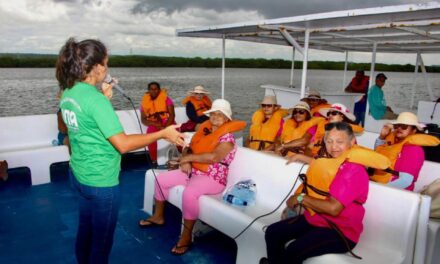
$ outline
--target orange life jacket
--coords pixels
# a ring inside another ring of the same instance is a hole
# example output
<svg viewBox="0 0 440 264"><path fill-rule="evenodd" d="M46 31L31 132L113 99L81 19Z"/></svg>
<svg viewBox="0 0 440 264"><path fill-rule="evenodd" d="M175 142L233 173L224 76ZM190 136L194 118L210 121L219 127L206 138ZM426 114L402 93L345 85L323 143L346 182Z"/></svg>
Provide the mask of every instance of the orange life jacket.
<svg viewBox="0 0 440 264"><path fill-rule="evenodd" d="M166 103L167 97L167 93L165 89L161 89L159 95L153 101L150 96L149 92L146 92L143 97L141 103L144 113L149 121L153 121L157 122L159 117L162 121L168 119L169 115L168 109Z"/></svg>
<svg viewBox="0 0 440 264"><path fill-rule="evenodd" d="M390 159L391 163L391 169L394 169L395 164L404 145L409 144L409 145L426 146L436 146L440 144L440 140L434 136L423 134L416 134L408 136L399 143L395 143L395 133L393 132L388 135L385 140L386 144L378 146L376 150L377 152L386 156ZM388 183L391 179L393 174L378 170L375 170L374 174L370 179L377 182L384 183Z"/></svg>
<svg viewBox="0 0 440 264"><path fill-rule="evenodd" d="M265 116L263 110L259 108L253 115L252 120L252 124L250 128L250 141L249 148L256 150L263 150L275 141L277 133L280 128L280 123L283 118L288 115L288 111L284 109L279 109L273 113L271 117L264 123Z"/></svg>
<svg viewBox="0 0 440 264"><path fill-rule="evenodd" d="M208 120L201 124L196 132L193 137L190 144L190 148L193 154L212 153L219 143L219 138L227 133L231 133L236 132L242 130L246 126L246 122L237 120L233 120L226 123L221 126L216 130L212 132L212 123ZM210 164L196 162L192 162L192 167L202 171L207 172Z"/></svg>
<svg viewBox="0 0 440 264"><path fill-rule="evenodd" d="M329 123L328 120L323 120L318 124L317 129L311 149L313 156L317 155L321 147L325 132L325 125ZM359 134L363 133L364 129L364 128L358 125L352 124L350 124L354 133Z"/></svg>
<svg viewBox="0 0 440 264"><path fill-rule="evenodd" d="M185 105L189 102L191 102L195 109L197 116L201 116L204 115L204 112L210 109L212 105L212 103L209 97L205 95L204 95L201 100L199 100L194 96L188 96L184 99L182 100L182 104Z"/></svg>
<svg viewBox="0 0 440 264"><path fill-rule="evenodd" d="M323 121L324 119L320 117L312 117L310 120L304 121L298 126L296 121L292 118L291 118L284 123L283 130L281 137L281 141L282 143L286 143L300 138L303 137L307 130Z"/></svg>
<svg viewBox="0 0 440 264"><path fill-rule="evenodd" d="M318 116L319 113L319 116L322 116L319 112L320 109L325 108L331 108L331 104L326 103L322 103L316 106L311 109L311 115L314 116Z"/></svg>
<svg viewBox="0 0 440 264"><path fill-rule="evenodd" d="M356 145L354 145L351 149L346 151L336 158L320 158L312 160L306 173L307 185L308 186L307 191L308 195L315 198L324 200L328 197L314 191L310 186L326 193L328 193L331 185L341 165L346 161L361 164L361 165L378 169L385 169L389 167L391 163L387 157L370 149ZM303 192L304 184L295 192L298 193ZM305 208L313 215L316 213L313 210L309 208Z"/></svg>

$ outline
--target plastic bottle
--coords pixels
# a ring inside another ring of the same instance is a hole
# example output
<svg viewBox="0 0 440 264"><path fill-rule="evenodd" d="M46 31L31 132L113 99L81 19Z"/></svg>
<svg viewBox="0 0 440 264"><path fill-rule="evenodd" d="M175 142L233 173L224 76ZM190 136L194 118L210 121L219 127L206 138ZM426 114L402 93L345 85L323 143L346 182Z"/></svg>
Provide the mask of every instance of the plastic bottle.
<svg viewBox="0 0 440 264"><path fill-rule="evenodd" d="M233 195L229 194L229 195L224 196L224 200L229 203L240 206L247 206L247 202L242 200L238 198Z"/></svg>
<svg viewBox="0 0 440 264"><path fill-rule="evenodd" d="M52 145L54 146L58 146L59 144L58 140L57 139L53 139L55 140L52 140Z"/></svg>

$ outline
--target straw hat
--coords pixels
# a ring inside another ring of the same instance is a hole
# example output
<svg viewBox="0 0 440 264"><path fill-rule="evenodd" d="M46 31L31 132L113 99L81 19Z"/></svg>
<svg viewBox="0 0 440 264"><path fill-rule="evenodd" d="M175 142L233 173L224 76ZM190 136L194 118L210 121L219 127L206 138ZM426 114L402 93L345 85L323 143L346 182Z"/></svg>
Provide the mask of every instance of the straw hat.
<svg viewBox="0 0 440 264"><path fill-rule="evenodd" d="M277 102L276 96L268 95L266 96L264 96L264 98L262 102L260 103L263 104L278 105Z"/></svg>
<svg viewBox="0 0 440 264"><path fill-rule="evenodd" d="M326 117L328 112L331 111L336 111L341 113L347 118L352 121L356 121L356 117L351 113L350 112L345 105L338 103L334 103L336 104L332 104L330 108L323 108L319 110L319 113L325 117Z"/></svg>
<svg viewBox="0 0 440 264"><path fill-rule="evenodd" d="M229 102L223 99L217 99L213 101L212 106L210 110L204 112L205 115L207 115L212 112L219 111L223 113L229 120L232 120L232 112L231 107Z"/></svg>
<svg viewBox="0 0 440 264"><path fill-rule="evenodd" d="M293 109L302 109L306 110L311 116L310 107L306 102L301 101L297 103L290 112L292 113Z"/></svg>
<svg viewBox="0 0 440 264"><path fill-rule="evenodd" d="M209 92L205 90L203 86L199 85L200 86L195 86L193 89L193 90L188 91L188 94L209 94Z"/></svg>
<svg viewBox="0 0 440 264"><path fill-rule="evenodd" d="M402 124L409 125L417 127L418 130L422 131L424 127L424 125L418 122L418 119L416 115L410 112L403 112L399 114L397 119L395 121L391 121L392 124Z"/></svg>

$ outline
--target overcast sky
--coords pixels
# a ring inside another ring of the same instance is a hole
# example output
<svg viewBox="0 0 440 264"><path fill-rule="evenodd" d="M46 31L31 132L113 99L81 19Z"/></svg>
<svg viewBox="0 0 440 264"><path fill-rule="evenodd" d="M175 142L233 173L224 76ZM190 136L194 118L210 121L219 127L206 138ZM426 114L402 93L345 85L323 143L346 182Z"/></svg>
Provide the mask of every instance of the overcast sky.
<svg viewBox="0 0 440 264"><path fill-rule="evenodd" d="M190 38L179 38L175 36L175 29L182 28L223 24L299 15L340 10L412 3L423 3L428 1L415 0L411 2L403 0L309 0L305 1L289 0L128 0L0 0L0 53L57 53L68 37L73 36L80 40L86 38L98 38L106 44L112 54L135 54L165 56L210 57L221 57L221 41ZM250 44L234 41L227 41L227 57L236 57L251 58L258 57L291 59L290 48L260 44ZM388 63L414 63L415 55L386 56L380 55L377 61ZM312 51L309 59L343 60L345 55L338 53L325 53ZM352 61L367 61L372 55L356 53L349 56ZM438 58L426 58L426 64L438 63Z"/></svg>

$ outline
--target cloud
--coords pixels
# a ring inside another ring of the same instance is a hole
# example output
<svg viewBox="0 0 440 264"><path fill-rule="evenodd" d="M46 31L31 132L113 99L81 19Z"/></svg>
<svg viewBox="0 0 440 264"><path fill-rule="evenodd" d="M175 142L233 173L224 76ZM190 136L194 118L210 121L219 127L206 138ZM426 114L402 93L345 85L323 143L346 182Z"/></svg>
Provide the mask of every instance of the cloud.
<svg viewBox="0 0 440 264"><path fill-rule="evenodd" d="M59 49L69 37L74 36L78 39L91 38L98 38L106 44L112 54L134 54L166 56L221 57L221 39L181 38L175 36L175 29L260 20L271 18L345 9L377 6L384 5L384 1L312 0L304 2L285 0L239 0L206 1L192 0L150 0L146 1L134 0L15 0L13 1L0 1L0 52L11 52L58 53ZM258 57L291 59L291 48L235 41L227 41L226 56L250 58ZM344 60L344 56L338 53L311 51L310 59ZM414 58L402 60L403 56L394 56L385 61L390 63L409 62L413 63ZM386 5L404 3L397 0L387 0ZM353 58L362 60L370 57L361 55Z"/></svg>

